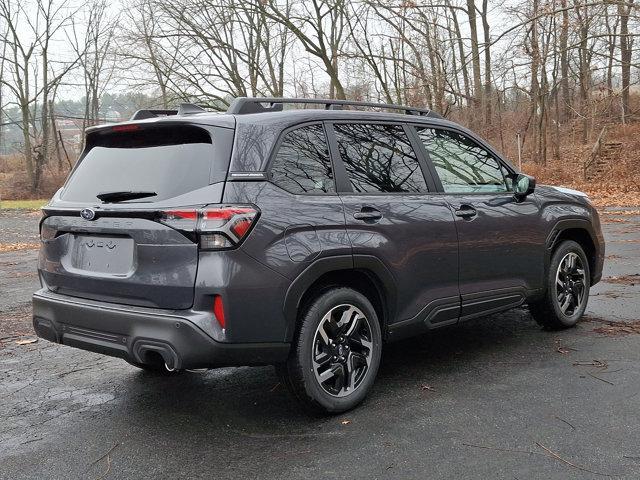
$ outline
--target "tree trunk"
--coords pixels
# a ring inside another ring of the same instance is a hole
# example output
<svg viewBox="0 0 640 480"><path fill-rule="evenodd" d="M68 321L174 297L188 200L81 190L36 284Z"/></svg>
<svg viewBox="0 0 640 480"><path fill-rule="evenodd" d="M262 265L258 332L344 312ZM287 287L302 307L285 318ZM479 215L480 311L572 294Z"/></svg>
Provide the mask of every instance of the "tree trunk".
<svg viewBox="0 0 640 480"><path fill-rule="evenodd" d="M58 137L56 124L55 122L54 105L51 100L49 103L49 109L51 132L51 139L54 144L57 161L57 166L58 172L62 172L63 162L62 164L62 159Z"/></svg>
<svg viewBox="0 0 640 480"><path fill-rule="evenodd" d="M531 78L531 113L530 117L533 121L533 138L532 142L534 146L533 159L535 163L540 163L542 159L542 153L540 147L541 144L540 139L542 134L541 121L544 112L541 111L540 100L542 95L538 76L540 67L540 52L538 34L538 22L539 0L533 0L532 22L530 32Z"/></svg>
<svg viewBox="0 0 640 480"><path fill-rule="evenodd" d="M471 40L472 59L473 79L473 90L474 106L476 108L482 104L482 85L480 61L478 35L478 31L476 21L476 12L474 0L467 0L467 13L469 21Z"/></svg>
<svg viewBox="0 0 640 480"><path fill-rule="evenodd" d="M492 105L491 101L492 97L491 68L491 52L490 43L491 45L488 17L488 0L483 0L483 5L481 17L483 26L484 40L484 54L485 62L484 69L485 79L483 97L485 122L486 126L491 125L492 115Z"/></svg>
<svg viewBox="0 0 640 480"><path fill-rule="evenodd" d="M450 9L454 26L460 58L462 72L465 98L468 102L471 97L469 73L468 71L465 51L463 39L459 23L457 17L457 13L451 4L447 3ZM469 102L467 106L471 106Z"/></svg>
<svg viewBox="0 0 640 480"><path fill-rule="evenodd" d="M621 86L622 90L621 94L622 102L622 121L625 123L629 114L629 97L630 77L632 53L632 37L630 37L628 28L629 16L632 6L634 0L626 0L627 6L621 1L618 4L618 11L620 18L620 40L621 62Z"/></svg>
<svg viewBox="0 0 640 480"><path fill-rule="evenodd" d="M562 103L561 114L561 121L566 122L571 115L571 101L569 83L569 70L568 47L569 19L569 13L567 9L567 0L561 0L562 16L561 32L559 41L560 45L561 82L560 82Z"/></svg>

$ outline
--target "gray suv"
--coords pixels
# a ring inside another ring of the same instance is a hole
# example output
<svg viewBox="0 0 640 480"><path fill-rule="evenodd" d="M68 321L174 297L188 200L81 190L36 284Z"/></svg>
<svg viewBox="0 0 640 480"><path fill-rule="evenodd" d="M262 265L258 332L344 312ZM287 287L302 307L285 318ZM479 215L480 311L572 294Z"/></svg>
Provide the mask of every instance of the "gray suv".
<svg viewBox="0 0 640 480"><path fill-rule="evenodd" d="M237 98L223 114L210 113L185 103L176 111L142 110L126 123L93 127L86 131L86 147L65 184L42 211L39 274L42 287L33 297L33 324L38 335L50 341L122 358L141 369L169 372L235 365L274 365L286 385L303 404L316 411L343 412L360 403L371 388L379 366L383 343L528 303L533 317L547 329L573 327L585 311L590 287L600 280L605 249L597 212L583 193L561 188L535 185L534 178L521 174L474 133L427 110L404 106L315 99ZM363 111L361 106L396 112ZM300 104L317 108L282 108Z"/></svg>

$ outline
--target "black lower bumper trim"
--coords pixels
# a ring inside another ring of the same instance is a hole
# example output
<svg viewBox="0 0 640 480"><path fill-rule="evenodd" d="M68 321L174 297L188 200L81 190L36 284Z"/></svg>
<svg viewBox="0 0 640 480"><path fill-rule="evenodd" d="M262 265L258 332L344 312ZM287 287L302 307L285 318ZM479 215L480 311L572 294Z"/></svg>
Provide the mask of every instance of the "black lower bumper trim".
<svg viewBox="0 0 640 480"><path fill-rule="evenodd" d="M122 358L130 362L139 364L150 363L152 357L151 353L159 355L169 368L176 369L275 364L286 360L291 345L287 343L250 343L242 344L217 342L189 320L190 312L164 312L153 309L132 308L106 303L79 299L53 293L43 289L33 295L33 325L38 336L47 340L90 351Z"/></svg>

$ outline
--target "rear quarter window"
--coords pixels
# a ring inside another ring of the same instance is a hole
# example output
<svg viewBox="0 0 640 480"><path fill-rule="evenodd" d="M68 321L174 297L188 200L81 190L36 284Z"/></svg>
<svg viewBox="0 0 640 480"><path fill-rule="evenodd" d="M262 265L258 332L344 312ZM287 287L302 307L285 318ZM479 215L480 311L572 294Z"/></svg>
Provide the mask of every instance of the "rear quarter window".
<svg viewBox="0 0 640 480"><path fill-rule="evenodd" d="M323 125L318 124L300 127L285 134L281 142L271 165L270 172L271 181L283 189L296 194L323 194L335 192L334 176Z"/></svg>

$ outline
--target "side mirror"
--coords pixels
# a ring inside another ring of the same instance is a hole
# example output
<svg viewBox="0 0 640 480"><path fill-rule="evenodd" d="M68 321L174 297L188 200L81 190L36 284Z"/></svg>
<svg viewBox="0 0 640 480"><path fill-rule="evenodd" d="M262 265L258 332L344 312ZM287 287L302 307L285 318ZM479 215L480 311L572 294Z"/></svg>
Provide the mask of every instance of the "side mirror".
<svg viewBox="0 0 640 480"><path fill-rule="evenodd" d="M514 198L518 201L524 200L527 196L534 192L536 183L535 178L531 176L523 174L518 174L515 181L514 190Z"/></svg>

